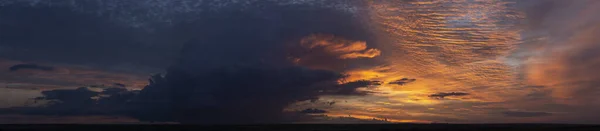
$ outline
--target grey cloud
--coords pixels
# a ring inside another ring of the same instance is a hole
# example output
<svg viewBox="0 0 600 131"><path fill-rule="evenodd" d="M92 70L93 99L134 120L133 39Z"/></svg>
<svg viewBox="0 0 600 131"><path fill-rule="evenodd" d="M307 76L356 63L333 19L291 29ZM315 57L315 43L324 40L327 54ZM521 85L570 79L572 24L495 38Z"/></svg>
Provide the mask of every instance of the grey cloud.
<svg viewBox="0 0 600 131"><path fill-rule="evenodd" d="M388 83L390 84L403 85L414 82L415 80L416 82L416 79L404 78L394 81Z"/></svg>
<svg viewBox="0 0 600 131"><path fill-rule="evenodd" d="M332 87L328 90L324 90L329 94L334 95L366 95L372 93L374 92L366 91L360 91L356 89L361 88L373 88L372 86L380 85L381 84L379 81L359 80L358 81L354 81L346 83Z"/></svg>
<svg viewBox="0 0 600 131"><path fill-rule="evenodd" d="M461 92L440 92L442 93L438 93L429 95L430 98L443 99L446 97L455 96L464 96L469 95L469 93Z"/></svg>
<svg viewBox="0 0 600 131"><path fill-rule="evenodd" d="M309 114L320 114L327 113L328 111L320 109L313 108L310 108L300 111L300 113Z"/></svg>

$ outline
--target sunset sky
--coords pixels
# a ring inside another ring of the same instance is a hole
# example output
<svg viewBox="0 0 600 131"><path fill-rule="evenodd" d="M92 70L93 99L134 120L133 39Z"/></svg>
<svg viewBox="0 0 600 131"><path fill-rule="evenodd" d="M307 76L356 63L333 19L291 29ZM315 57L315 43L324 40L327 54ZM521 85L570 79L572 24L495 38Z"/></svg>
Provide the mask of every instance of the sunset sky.
<svg viewBox="0 0 600 131"><path fill-rule="evenodd" d="M56 1L24 0L0 0L0 123L143 123L152 122L175 123L370 123L374 122L457 123L561 123L600 124L600 65L600 1L594 0L203 0L137 0L133 1L111 0L60 0Z"/></svg>

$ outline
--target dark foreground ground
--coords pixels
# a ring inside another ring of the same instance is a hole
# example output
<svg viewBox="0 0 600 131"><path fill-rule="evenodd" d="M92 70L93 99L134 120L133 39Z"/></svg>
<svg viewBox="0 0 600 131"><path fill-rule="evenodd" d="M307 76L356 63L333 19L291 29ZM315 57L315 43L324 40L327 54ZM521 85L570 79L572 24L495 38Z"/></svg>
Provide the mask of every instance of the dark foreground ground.
<svg viewBox="0 0 600 131"><path fill-rule="evenodd" d="M289 125L219 125L213 126L201 125L0 125L0 131L34 131L38 130L55 131L67 131L71 130L78 131L97 131L104 130L111 131L116 130L139 131L240 131L244 130L259 131L448 131L452 130L463 131L486 131L490 130L497 131L569 131L600 131L600 125L568 125L546 124L309 124L293 124Z"/></svg>

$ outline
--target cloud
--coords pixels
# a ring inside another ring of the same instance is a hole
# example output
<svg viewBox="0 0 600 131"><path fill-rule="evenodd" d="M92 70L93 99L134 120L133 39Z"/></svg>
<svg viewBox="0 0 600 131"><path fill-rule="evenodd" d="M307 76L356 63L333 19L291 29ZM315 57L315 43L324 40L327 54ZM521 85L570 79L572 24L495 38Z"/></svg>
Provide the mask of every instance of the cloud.
<svg viewBox="0 0 600 131"><path fill-rule="evenodd" d="M72 88L84 86L88 86L92 87L102 85L122 86L114 83L119 83L127 86L127 88L143 88L146 84L147 74L124 72L119 72L111 71L106 69L74 65L56 65L49 63L39 63L34 65L43 66L52 65L52 71L38 71L37 69L31 70L25 70L21 68L17 71L10 71L9 68L15 65L22 65L18 63L24 63L23 61L11 60L0 60L0 67L8 70L0 70L0 83L6 83L6 88L23 89L27 88L41 90L63 88Z"/></svg>
<svg viewBox="0 0 600 131"><path fill-rule="evenodd" d="M11 71L16 71L26 69L32 69L46 71L50 71L54 70L54 67L49 66L45 66L34 64L19 64L12 66L8 69Z"/></svg>
<svg viewBox="0 0 600 131"><path fill-rule="evenodd" d="M124 84L118 83L114 83L113 85L121 87L126 87L126 85Z"/></svg>
<svg viewBox="0 0 600 131"><path fill-rule="evenodd" d="M235 11L211 14L207 14L205 19L179 25L173 28L177 31L181 30L180 35L190 37L190 38L182 49L180 65L189 70L198 70L197 66L206 67L218 67L224 65L244 64L253 63L284 65L291 64L308 67L315 69L323 69L343 72L349 68L354 68L359 65L365 65L366 62L360 62L356 59L340 59L338 55L326 51L322 48L316 49L310 49L301 46L302 40L315 34L324 34L333 36L337 39L341 40L370 42L374 41L374 36L370 33L368 28L362 22L360 18L347 13L329 9L312 8L302 11L297 10L296 7L271 7L263 10L273 10L272 13L263 13L266 11L251 11L237 12ZM240 25L238 21L242 21L246 24ZM237 16L235 17L223 17L225 16Z"/></svg>
<svg viewBox="0 0 600 131"><path fill-rule="evenodd" d="M92 91L85 87L81 87L73 90L69 89L61 89L46 91L42 91L42 93L43 97L38 97L34 99L37 100L57 100L58 102L67 103L66 105L71 105L71 103L75 103L79 104L83 103L87 103L87 101L91 101L91 97L96 96L100 93Z"/></svg>
<svg viewBox="0 0 600 131"><path fill-rule="evenodd" d="M331 34L325 34L321 33L319 34L313 34L303 37L300 41L299 46L292 46L290 50L290 57L294 62L295 64L309 67L317 69L323 69L340 71L353 69L352 61L356 61L363 60L360 58L367 59L376 57L382 54L380 50L373 48L368 48L366 41L354 40Z"/></svg>
<svg viewBox="0 0 600 131"><path fill-rule="evenodd" d="M366 92L356 90L374 83L367 81L357 81L339 85L338 81L346 76L340 73L351 67L320 69L301 64L296 64L289 59L289 45L301 45L302 39L313 34L330 34L345 42L326 46L341 45L341 48L328 48L322 53L331 54L333 61L324 61L338 65L351 65L346 63L361 58L369 58L380 54L378 50L365 48L373 39L366 26L361 23L360 18L346 12L334 9L300 6L290 6L282 7L271 5L263 7L247 9L243 11L229 10L195 14L203 19L183 20L166 27L149 32L120 27L102 18L61 7L27 8L11 7L10 10L23 11L25 16L36 16L30 19L46 18L45 12L57 12L64 15L53 17L51 21L18 24L13 31L23 31L20 35L36 38L32 40L13 36L6 45L12 48L27 49L41 52L10 55L11 59L24 60L42 60L73 65L81 65L92 68L112 69L110 65L131 64L145 67L166 68L166 73L153 75L147 86L139 91L131 91L120 88L107 88L102 91L92 91L96 89L84 88L46 91L43 97L35 98L40 101L51 101L47 105L36 107L19 107L2 109L2 113L31 114L69 116L95 115L126 116L145 121L160 121L203 124L272 123L294 121L285 118L284 108L293 103L317 98L323 95L366 95ZM22 21L30 21L29 17L10 16L11 20ZM139 43L140 38L157 40L157 42ZM40 29L34 34L30 34L22 28ZM84 24L91 33L80 32ZM131 84L124 81L109 81L113 83ZM125 69L137 70L135 65ZM64 29L57 29L61 24L65 25ZM73 22L65 24L58 21L68 21ZM70 74L69 78L81 76ZM76 52L68 52L64 50L73 50Z"/></svg>
<svg viewBox="0 0 600 131"><path fill-rule="evenodd" d="M304 10L299 11L292 8L271 7L277 10L275 14L258 14L252 11L238 12L217 12L213 14L204 14L205 19L180 23L167 30L179 35L184 39L179 41L186 41L177 59L164 74L153 75L146 87L139 91L127 91L121 88L107 88L100 92L94 92L87 88L81 88L74 90L61 90L51 91L36 99L44 101L55 101L46 106L38 107L20 107L4 109L3 113L58 115L66 116L95 115L127 116L143 121L193 123L205 124L220 123L232 124L237 123L273 123L295 121L286 118L284 108L295 102L315 99L323 95L365 95L365 93L356 89L367 86L373 83L366 81L359 81L341 85L337 83L344 75L332 70L324 70L298 66L288 59L286 47L290 45L299 45L301 38L316 32L323 32L351 39L368 40L368 35L361 26L354 22L356 18L348 14L326 9ZM268 17L284 17L272 20ZM246 24L238 24L241 20ZM73 112L69 110L78 110Z"/></svg>
<svg viewBox="0 0 600 131"><path fill-rule="evenodd" d="M356 90L359 88L373 88L373 86L380 85L382 84L378 81L360 80L356 81L353 81L341 84L333 87L328 90L324 90L329 94L334 95L366 95L373 92L361 90Z"/></svg>
<svg viewBox="0 0 600 131"><path fill-rule="evenodd" d="M314 34L309 36L302 39L300 43L303 47L310 49L319 48L323 48L325 52L331 53L339 56L338 59L345 59L366 58L372 58L380 55L381 51L374 49L367 49L367 45L365 41L356 41L348 40L331 35L323 34Z"/></svg>
<svg viewBox="0 0 600 131"><path fill-rule="evenodd" d="M598 58L600 54L595 52L600 51L600 39L593 38L592 34L600 33L600 26L596 26L586 31L580 31L577 36L568 41L569 45L563 45L552 47L550 49L552 53L545 56L536 57L540 62L528 64L529 73L528 75L529 81L533 84L537 84L549 87L554 89L553 96L557 98L564 98L568 99L585 97L597 92L594 91L600 84L600 78L597 74L593 73L597 71L595 67L600 65Z"/></svg>
<svg viewBox="0 0 600 131"><path fill-rule="evenodd" d="M308 122L303 122L308 124L315 123L338 124L358 124L356 123L365 124L386 124L392 123L391 121L387 121L387 119L380 119L372 118L366 119L362 118L358 118L350 116L340 116L336 117L332 116L328 116L322 115L324 116L313 116L313 118Z"/></svg>
<svg viewBox="0 0 600 131"><path fill-rule="evenodd" d="M320 114L327 113L328 111L320 109L313 108L310 108L300 111L300 113L309 114Z"/></svg>
<svg viewBox="0 0 600 131"><path fill-rule="evenodd" d="M381 51L376 49L368 49L362 52L352 52L348 54L344 54L339 57L342 59L347 59L364 58L372 58L380 55L381 53Z"/></svg>
<svg viewBox="0 0 600 131"><path fill-rule="evenodd" d="M600 16L595 13L599 11L600 2L591 0L584 0L580 1L535 1L531 2L531 8L529 12L531 17L529 26L532 28L528 33L535 34L543 34L539 36L534 36L534 41L523 45L521 52L537 52L531 53L523 60L524 65L526 80L530 85L537 85L546 87L552 90L551 96L558 101L563 103L583 105L588 104L600 104L594 101L596 95L600 94L597 89L600 85L600 77L594 73L600 71L596 67L600 66L600 41L596 34L600 33Z"/></svg>
<svg viewBox="0 0 600 131"><path fill-rule="evenodd" d="M165 76L155 75L148 86L140 91L128 91L122 88L107 88L100 92L95 92L84 87L72 90L65 89L46 91L41 94L45 95L34 99L51 101L48 105L41 107L26 107L3 109L3 113L76 116L83 115L104 115L127 116L139 119L141 121L147 121L193 123L264 123L283 122L283 109L288 105L300 101L313 99L323 95L355 95L350 90L356 87L370 84L370 82L357 82L351 86L345 85L343 90L338 90L337 80L344 76L333 72L318 70L314 70L298 67L279 69L260 67L240 67L238 68L230 68L216 69L211 73L194 76L176 69L170 70Z"/></svg>
<svg viewBox="0 0 600 131"><path fill-rule="evenodd" d="M438 93L429 95L430 98L440 99L444 99L445 97L456 96L464 96L469 95L469 93L459 92L440 92L442 93Z"/></svg>
<svg viewBox="0 0 600 131"><path fill-rule="evenodd" d="M353 8L349 3L357 3L352 1L341 2L335 1L313 1L325 4L309 5L305 3L271 1L267 2L255 1L260 7L252 5L243 5L245 9L241 10L237 7L224 6L215 11L204 11L200 9L215 8L205 4L193 5L204 7L182 12L175 11L174 8L181 9L190 5L173 2L133 2L107 1L103 3L97 3L93 1L85 1L66 4L62 2L46 2L25 1L16 3L10 2L2 6L3 10L0 14L4 21L0 23L0 38L4 38L0 46L11 50L7 52L0 52L0 57L14 60L47 63L54 65L75 65L89 68L119 72L133 72L143 74L162 72L164 68L176 63L181 66L189 66L188 70L195 70L204 69L196 67L216 67L244 63L258 63L262 62L279 65L288 64L288 53L285 47L289 45L300 45L301 39L312 34L329 34L341 39L373 43L373 39L367 26L363 24L361 19L354 14L335 5L342 4L349 8ZM118 24L125 21L132 26L138 22L152 23L150 28L132 28ZM327 64L344 65L353 66L344 61L328 61ZM231 1L207 1L206 3L217 3L242 4ZM126 16L127 20L116 18L115 14L129 14L135 16ZM168 19L169 23L153 23L153 20L163 20ZM134 86L132 83L120 82L129 86ZM58 17L47 14L63 14ZM166 10L156 10L158 6ZM110 7L106 7L106 3L111 3ZM193 61L186 57L195 57ZM291 5L283 7L278 4ZM139 9L131 10L132 6ZM17 16L12 12L19 12ZM159 17L155 15L161 15L166 17Z"/></svg>
<svg viewBox="0 0 600 131"><path fill-rule="evenodd" d="M31 98L32 103L41 106L34 106L15 107L0 109L0 114L14 114L31 115L54 116L97 116L101 115L112 116L126 116L126 113L121 111L127 111L126 102L134 96L138 91L132 91L120 90L113 88L107 88L100 92L91 90L85 87L81 87L76 89L60 89L45 91L43 91L41 97Z"/></svg>
<svg viewBox="0 0 600 131"><path fill-rule="evenodd" d="M415 79L403 78L401 79L387 83L389 84L404 85L408 83L411 83L417 80Z"/></svg>
<svg viewBox="0 0 600 131"><path fill-rule="evenodd" d="M161 92L171 92L171 97L166 99L175 110L182 110L180 114L174 114L181 122L220 123L259 122L277 122L283 109L289 104L299 101L313 99L319 95L320 86L332 86L341 75L332 72L297 68L275 69L250 67L248 68L239 68L231 70L220 70L195 78L185 77L185 74L177 74L177 72L169 72L165 77L169 86L158 86L163 83L156 83L156 86L151 85L145 88L140 95L141 100L147 97L151 98L156 96L165 95ZM197 109L211 111L206 113L198 112L184 112L189 109ZM152 94L150 90L160 90L159 88L165 89L165 91L157 91L158 94ZM259 102L262 106L256 106ZM210 118L204 120L202 117Z"/></svg>
<svg viewBox="0 0 600 131"><path fill-rule="evenodd" d="M505 111L507 112L502 112L503 115L510 117L538 117L551 116L552 114L553 113L543 112L532 112L516 111Z"/></svg>

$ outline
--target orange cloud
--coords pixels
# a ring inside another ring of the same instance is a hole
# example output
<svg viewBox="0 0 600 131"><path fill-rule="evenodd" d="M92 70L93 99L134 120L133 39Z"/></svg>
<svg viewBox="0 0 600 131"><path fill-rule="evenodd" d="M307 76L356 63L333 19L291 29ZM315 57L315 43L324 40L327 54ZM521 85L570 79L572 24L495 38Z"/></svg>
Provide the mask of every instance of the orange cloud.
<svg viewBox="0 0 600 131"><path fill-rule="evenodd" d="M342 59L346 59L363 58L372 58L380 55L381 53L381 51L376 49L369 49L362 52L352 52L348 54L344 54L339 57Z"/></svg>
<svg viewBox="0 0 600 131"><path fill-rule="evenodd" d="M325 34L314 34L309 36L302 39L301 41L301 45L306 48L311 49L318 48L320 47L325 49L324 51L337 55L341 59L369 58L372 58L380 55L381 51L377 49L367 49L367 45L365 41L357 41L349 40L339 37L333 35Z"/></svg>
<svg viewBox="0 0 600 131"><path fill-rule="evenodd" d="M381 51L378 49L368 47L366 41L351 40L330 34L313 34L302 38L299 42L299 44L294 46L296 48L291 48L290 53L290 60L296 64L299 65L315 69L321 69L342 72L346 72L349 70L354 70L357 65L365 65L365 59L369 60L380 55Z"/></svg>

